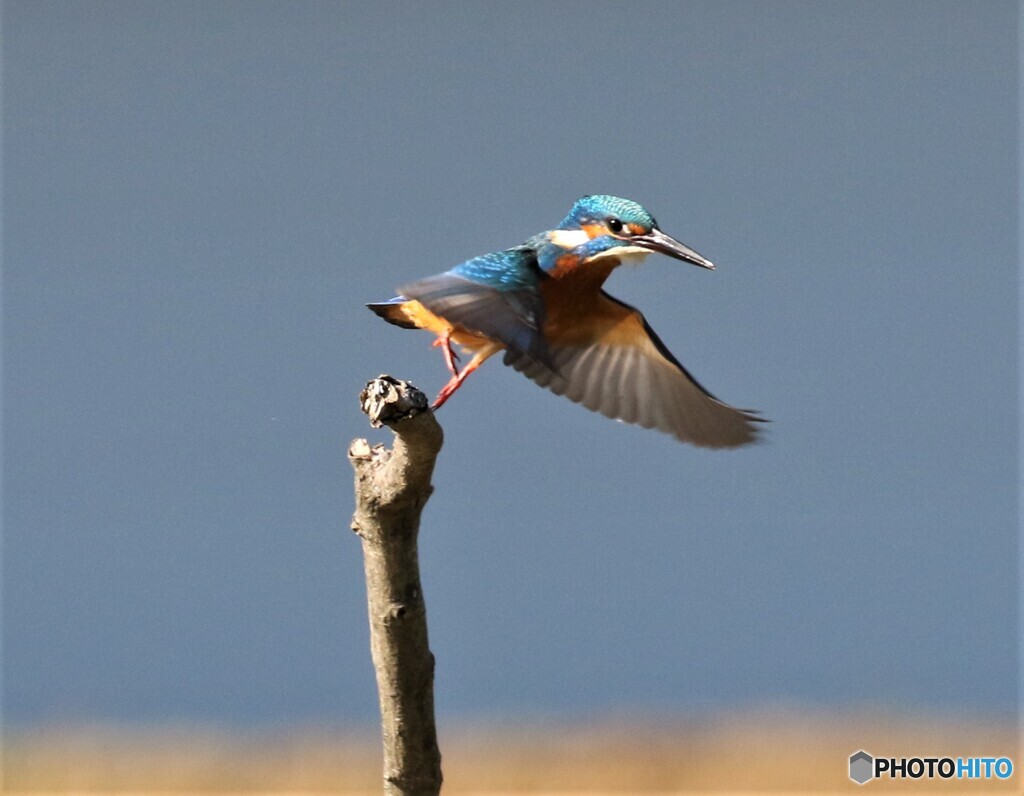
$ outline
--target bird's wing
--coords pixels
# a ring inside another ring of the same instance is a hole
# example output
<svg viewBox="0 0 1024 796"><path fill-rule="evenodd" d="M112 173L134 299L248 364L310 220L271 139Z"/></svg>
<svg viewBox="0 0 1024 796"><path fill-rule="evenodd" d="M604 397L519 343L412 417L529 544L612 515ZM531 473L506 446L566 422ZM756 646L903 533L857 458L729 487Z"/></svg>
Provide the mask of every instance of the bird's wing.
<svg viewBox="0 0 1024 796"><path fill-rule="evenodd" d="M542 332L544 318L544 304L539 291L540 274L534 249L520 247L475 258L447 272L427 278L400 288L402 295L419 302L431 312L452 324L500 342L510 350L527 355L542 368L551 360Z"/></svg>
<svg viewBox="0 0 1024 796"><path fill-rule="evenodd" d="M750 411L738 409L719 401L698 383L668 350L637 310L601 292L601 320L594 336L583 333L577 328L548 341L553 369L533 360L526 354L511 350L506 353L504 362L553 392L612 418L669 433L681 440L701 447L718 448L737 447L756 439L756 423L763 421Z"/></svg>

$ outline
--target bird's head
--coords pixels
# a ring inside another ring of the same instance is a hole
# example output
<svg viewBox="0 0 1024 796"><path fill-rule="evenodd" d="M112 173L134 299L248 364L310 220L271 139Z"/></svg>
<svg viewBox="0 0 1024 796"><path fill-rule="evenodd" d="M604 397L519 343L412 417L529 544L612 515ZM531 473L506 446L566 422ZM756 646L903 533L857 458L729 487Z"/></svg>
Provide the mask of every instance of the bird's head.
<svg viewBox="0 0 1024 796"><path fill-rule="evenodd" d="M652 252L662 253L679 260L709 269L714 269L714 264L692 249L662 232L649 212L635 201L607 195L589 195L579 199L559 227L550 234L550 240L563 249L578 254L585 263L608 256L615 256L620 260L639 259Z"/></svg>

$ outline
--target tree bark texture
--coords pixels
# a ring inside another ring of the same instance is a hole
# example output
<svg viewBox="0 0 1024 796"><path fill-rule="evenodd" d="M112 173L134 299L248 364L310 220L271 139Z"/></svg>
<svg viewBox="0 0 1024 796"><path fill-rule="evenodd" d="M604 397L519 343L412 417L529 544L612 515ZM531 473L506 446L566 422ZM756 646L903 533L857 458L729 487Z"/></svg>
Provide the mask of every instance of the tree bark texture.
<svg viewBox="0 0 1024 796"><path fill-rule="evenodd" d="M421 512L433 489L431 481L435 460L443 441L443 432L429 408L426 396L410 384L384 375L370 382L360 395L361 406L375 428L385 424L396 434L392 450L380 444L373 447L364 439L354 440L347 453L354 469L356 508L351 527L362 539L367 590L372 656L378 686L384 751L384 793L390 795L439 794L442 780L439 751L436 738L433 691L434 659L429 649L425 605L420 582L417 541Z"/></svg>

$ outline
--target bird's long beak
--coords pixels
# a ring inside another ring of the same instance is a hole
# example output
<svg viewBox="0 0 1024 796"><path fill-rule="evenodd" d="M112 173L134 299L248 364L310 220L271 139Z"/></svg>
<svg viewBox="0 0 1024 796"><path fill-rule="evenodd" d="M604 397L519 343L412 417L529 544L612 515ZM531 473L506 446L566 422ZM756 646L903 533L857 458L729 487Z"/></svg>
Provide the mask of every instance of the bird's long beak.
<svg viewBox="0 0 1024 796"><path fill-rule="evenodd" d="M633 242L652 251L662 253L685 262L711 270L715 269L714 264L686 245L660 231L655 227L649 234L632 238Z"/></svg>

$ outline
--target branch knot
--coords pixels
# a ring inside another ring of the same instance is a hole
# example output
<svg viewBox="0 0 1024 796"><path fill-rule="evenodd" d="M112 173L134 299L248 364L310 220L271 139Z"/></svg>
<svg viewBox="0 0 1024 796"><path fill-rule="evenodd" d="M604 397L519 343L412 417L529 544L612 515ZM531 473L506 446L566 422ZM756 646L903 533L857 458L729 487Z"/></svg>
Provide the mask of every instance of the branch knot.
<svg viewBox="0 0 1024 796"><path fill-rule="evenodd" d="M427 411L429 405L426 395L414 386L405 381L383 374L376 379L369 382L360 394L360 403L362 411L368 416L372 426L377 429L383 425L392 426L399 421L410 418Z"/></svg>

